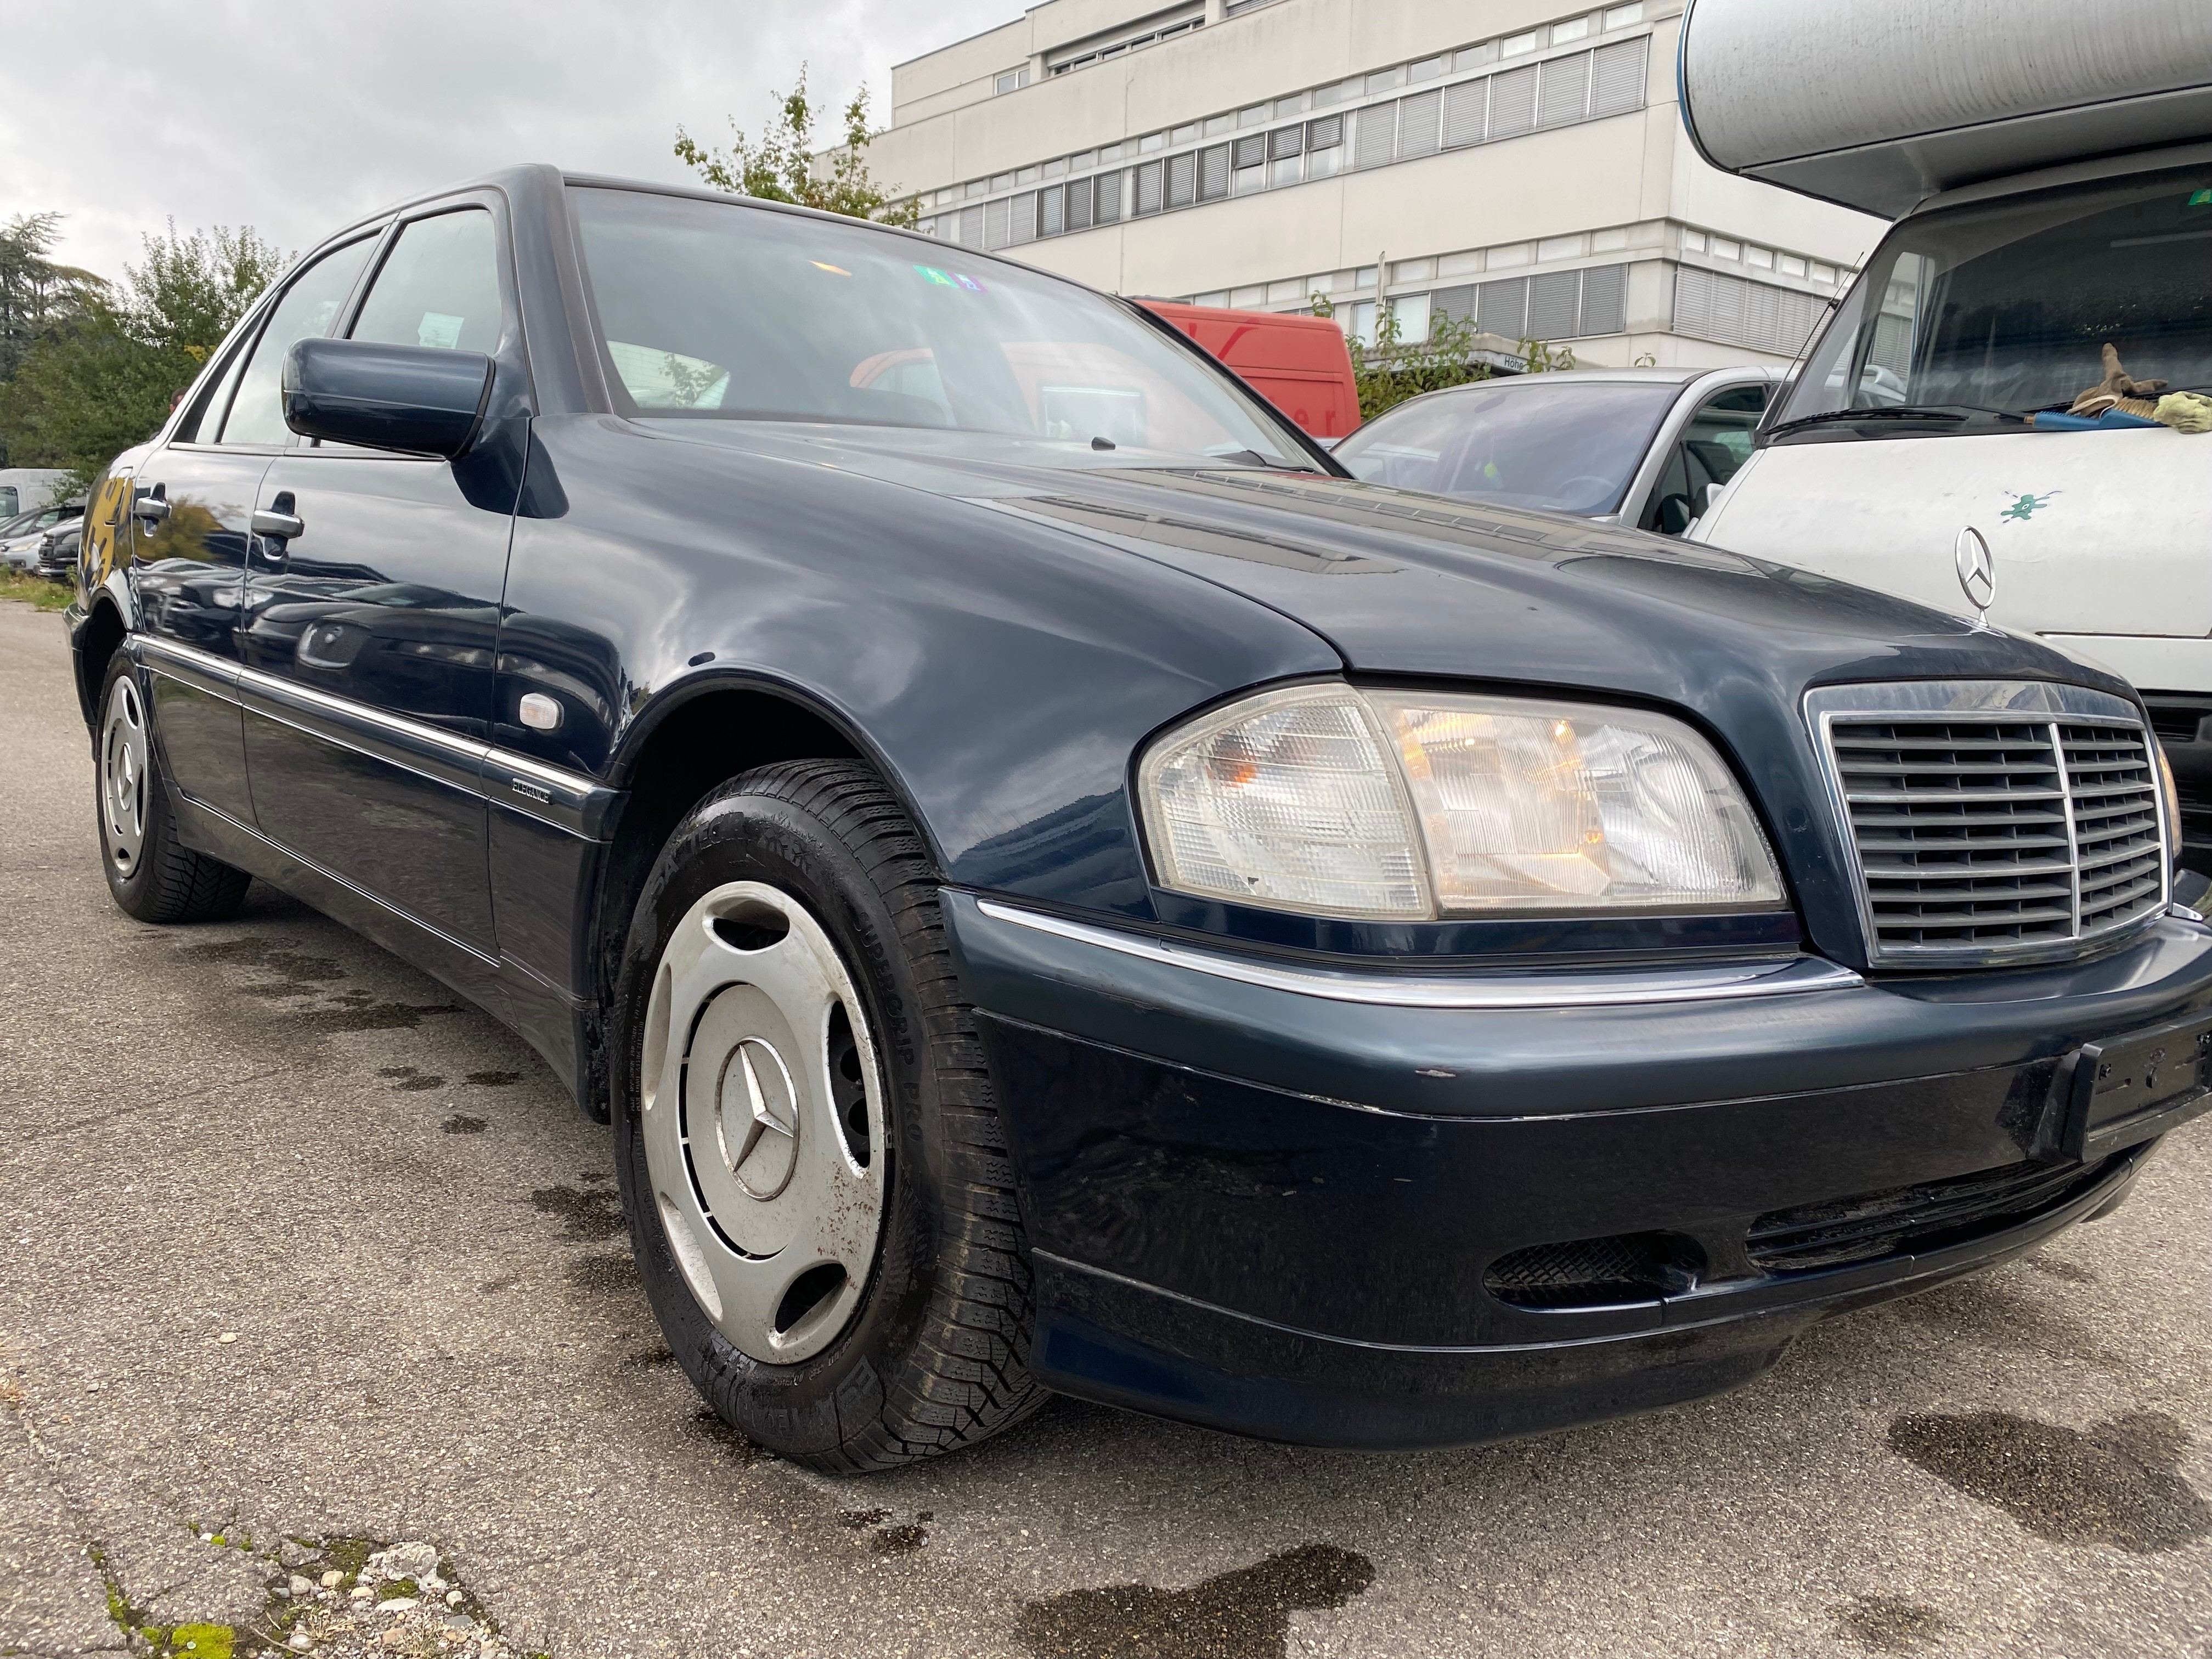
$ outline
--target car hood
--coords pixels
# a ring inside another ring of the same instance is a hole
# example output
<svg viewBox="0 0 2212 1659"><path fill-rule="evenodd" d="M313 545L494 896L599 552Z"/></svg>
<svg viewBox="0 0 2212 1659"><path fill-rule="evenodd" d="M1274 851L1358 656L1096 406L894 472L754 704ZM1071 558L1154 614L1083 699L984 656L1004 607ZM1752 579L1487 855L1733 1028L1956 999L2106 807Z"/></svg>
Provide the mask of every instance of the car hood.
<svg viewBox="0 0 2212 1659"><path fill-rule="evenodd" d="M1465 678L1563 687L1686 704L1721 720L1720 704L1756 696L1791 707L1811 684L1913 678L2039 678L2084 684L2130 696L2124 682L2041 643L1796 568L1569 515L1461 501L1323 475L1243 467L1102 466L1060 446L978 445L973 434L693 421L680 436L834 467L1030 520L1191 573L1293 618L1331 642L1350 670L1378 676Z"/></svg>

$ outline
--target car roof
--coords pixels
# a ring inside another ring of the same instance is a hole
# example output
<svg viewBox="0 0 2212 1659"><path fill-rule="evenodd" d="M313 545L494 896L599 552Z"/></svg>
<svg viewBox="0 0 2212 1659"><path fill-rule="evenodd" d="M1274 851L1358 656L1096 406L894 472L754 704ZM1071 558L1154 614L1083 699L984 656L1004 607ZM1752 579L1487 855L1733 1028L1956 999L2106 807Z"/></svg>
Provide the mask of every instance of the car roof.
<svg viewBox="0 0 2212 1659"><path fill-rule="evenodd" d="M1712 374L1731 371L1697 368L1643 368L1572 369L1500 376L1443 390L1463 391L1476 388L1495 389L1532 384L1555 386L1559 384L1643 383L1686 385ZM1742 368L1747 377L1758 377L1771 372L1757 365L1747 365Z"/></svg>
<svg viewBox="0 0 2212 1659"><path fill-rule="evenodd" d="M379 224L416 207L472 191L490 190L506 191L526 181L617 189L739 205L845 224L866 224L887 234L908 235L941 247L944 244L908 228L863 220L793 204L730 192L690 182L640 179L562 169L545 163L518 163L415 191L351 220L316 243L317 251L366 227ZM984 255L1012 264L1021 264L1001 252Z"/></svg>
<svg viewBox="0 0 2212 1659"><path fill-rule="evenodd" d="M1771 366L1747 364L1727 368L1638 368L1565 370L1493 377L1421 393L1381 412L1357 430L1352 436L1415 405L1475 392L1499 391L1529 386L1555 386L1563 383L1594 385L1651 384L1682 388L1717 377L1738 376L1745 382L1782 382L1785 372Z"/></svg>

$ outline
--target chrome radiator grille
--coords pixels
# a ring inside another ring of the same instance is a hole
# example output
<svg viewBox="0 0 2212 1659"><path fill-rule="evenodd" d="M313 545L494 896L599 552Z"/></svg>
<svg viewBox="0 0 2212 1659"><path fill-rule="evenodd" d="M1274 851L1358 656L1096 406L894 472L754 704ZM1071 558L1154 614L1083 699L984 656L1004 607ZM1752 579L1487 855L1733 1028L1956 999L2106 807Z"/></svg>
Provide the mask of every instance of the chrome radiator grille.
<svg viewBox="0 0 2212 1659"><path fill-rule="evenodd" d="M1933 965L2067 956L2144 921L2166 906L2167 874L2156 758L2138 718L2119 700L2081 690L2032 685L1989 688L1854 687L1814 694L1832 782L1856 857L1860 905L1872 961ZM1885 693L1934 701L1941 691L1974 691L2013 693L2015 705L1927 710L1881 708ZM2052 708L2016 707L2020 701L2061 704Z"/></svg>

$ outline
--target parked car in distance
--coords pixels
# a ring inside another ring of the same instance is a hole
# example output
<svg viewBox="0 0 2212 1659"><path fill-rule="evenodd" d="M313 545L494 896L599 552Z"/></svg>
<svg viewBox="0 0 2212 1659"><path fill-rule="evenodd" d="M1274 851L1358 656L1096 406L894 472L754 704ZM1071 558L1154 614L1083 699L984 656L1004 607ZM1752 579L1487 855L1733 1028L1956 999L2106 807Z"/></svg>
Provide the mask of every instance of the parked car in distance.
<svg viewBox="0 0 2212 1659"><path fill-rule="evenodd" d="M0 527L0 566L29 571L38 567L41 544L46 532L65 521L81 520L85 504L82 501L58 503L20 513Z"/></svg>
<svg viewBox="0 0 2212 1659"><path fill-rule="evenodd" d="M1748 366L1717 370L1652 368L1573 370L1489 380L1421 395L1383 412L1334 449L1335 458L1362 479L1471 501L1561 512L1677 537L1701 514L1707 495L1734 475L1751 453L1751 435L1783 380L1781 370Z"/></svg>
<svg viewBox="0 0 2212 1659"><path fill-rule="evenodd" d="M76 566L84 526L82 510L74 516L63 519L40 533L31 557L29 568L52 580L65 580L71 574Z"/></svg>
<svg viewBox="0 0 2212 1659"><path fill-rule="evenodd" d="M1330 441L1340 440L1360 426L1360 403L1346 335L1338 323L1323 317L1250 312L1147 299L1138 302L1198 343L1312 437Z"/></svg>
<svg viewBox="0 0 2212 1659"><path fill-rule="evenodd" d="M513 1026L611 1132L637 1266L673 1356L714 1409L756 1443L823 1471L865 1472L975 1442L1062 1391L1272 1439L1372 1449L1477 1443L1680 1401L1748 1379L1822 1317L2005 1261L2119 1204L2160 1136L2206 1109L2212 928L2168 900L2172 810L2142 706L2124 683L2042 646L1840 583L1602 523L1358 482L1192 342L1127 303L985 254L787 205L523 167L359 220L309 253L251 311L156 437L118 457L96 488L68 622L94 758L100 859L116 902L149 923L230 915L262 878L356 927Z"/></svg>

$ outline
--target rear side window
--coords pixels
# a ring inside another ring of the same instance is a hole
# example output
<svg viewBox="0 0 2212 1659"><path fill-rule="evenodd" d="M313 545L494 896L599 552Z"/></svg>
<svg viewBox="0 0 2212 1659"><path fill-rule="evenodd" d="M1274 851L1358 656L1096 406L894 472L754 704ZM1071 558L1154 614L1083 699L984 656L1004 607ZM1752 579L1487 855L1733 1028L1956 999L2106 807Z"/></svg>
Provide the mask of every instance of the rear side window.
<svg viewBox="0 0 2212 1659"><path fill-rule="evenodd" d="M356 340L489 353L496 349L501 331L502 310L494 221L488 210L471 209L442 214L407 224L377 274L349 335Z"/></svg>
<svg viewBox="0 0 2212 1659"><path fill-rule="evenodd" d="M1751 455L1753 434L1766 406L1769 388L1762 385L1733 388L1705 400L1693 413L1662 468L1643 515L1641 527L1671 535L1680 534L1707 509L1711 492L1729 482Z"/></svg>
<svg viewBox="0 0 2212 1659"><path fill-rule="evenodd" d="M222 429L221 441L227 445L284 445L292 436L283 418L280 380L283 356L298 339L327 335L365 262L374 239L367 237L324 256L295 278L276 304L244 369Z"/></svg>
<svg viewBox="0 0 2212 1659"><path fill-rule="evenodd" d="M213 380L198 401L179 426L174 442L209 444L215 443L250 351L250 343L242 345L233 353L220 374Z"/></svg>

